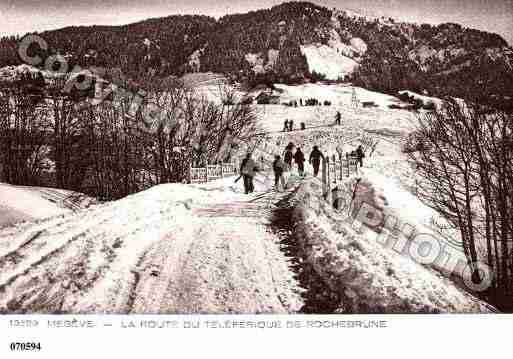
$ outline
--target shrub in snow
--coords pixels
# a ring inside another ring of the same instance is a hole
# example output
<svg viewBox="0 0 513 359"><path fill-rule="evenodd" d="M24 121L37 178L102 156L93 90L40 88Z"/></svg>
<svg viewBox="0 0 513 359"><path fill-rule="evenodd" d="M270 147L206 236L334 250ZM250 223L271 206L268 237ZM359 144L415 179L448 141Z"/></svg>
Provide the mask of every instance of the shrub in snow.
<svg viewBox="0 0 513 359"><path fill-rule="evenodd" d="M408 154L423 151L425 150L427 145L425 139L421 138L419 133L415 132L414 132L409 135L407 139L404 143L402 147L402 152Z"/></svg>

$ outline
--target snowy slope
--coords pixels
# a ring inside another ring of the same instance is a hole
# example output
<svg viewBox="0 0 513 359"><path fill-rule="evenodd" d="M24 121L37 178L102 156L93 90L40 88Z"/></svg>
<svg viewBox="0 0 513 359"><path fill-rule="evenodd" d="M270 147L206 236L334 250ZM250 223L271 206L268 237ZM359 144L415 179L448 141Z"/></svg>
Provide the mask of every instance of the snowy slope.
<svg viewBox="0 0 513 359"><path fill-rule="evenodd" d="M299 190L294 216L297 236L306 253L306 257L321 277L343 298L341 311L353 313L485 313L493 309L457 287L449 280L437 273L390 249L386 248L373 238L355 230L319 196L321 183L317 180L304 183Z"/></svg>
<svg viewBox="0 0 513 359"><path fill-rule="evenodd" d="M341 85L309 84L297 86L290 86L278 84L274 86L280 90L279 94L281 102L300 101L305 101L310 98L315 98L322 102L326 100L331 102L332 106L304 106L292 107L281 105L256 105L255 110L263 130L273 132L280 132L283 128L283 124L286 119L293 120L297 130L301 122L305 122L307 129L312 130L317 127L325 127L325 131L336 131L335 128L327 128L334 124L336 113L341 112L341 121L343 126L348 126L353 130L369 129L378 130L385 129L406 134L412 130L416 124L415 115L405 110L392 110L387 107L392 104L402 104L397 98L357 87ZM351 100L354 89L359 101L373 101L378 107L368 108L355 108L351 106ZM294 136L302 134L295 132L287 135Z"/></svg>
<svg viewBox="0 0 513 359"><path fill-rule="evenodd" d="M337 52L337 49L326 45L315 44L311 45L301 45L301 53L306 57L310 73L314 72L326 75L326 79L333 80L343 79L345 75L350 74L358 67L358 63L351 58L341 54L342 53Z"/></svg>
<svg viewBox="0 0 513 359"><path fill-rule="evenodd" d="M191 73L184 75L181 79L186 87L193 90L196 96L219 104L233 93L235 102L239 100L245 95L239 91L228 83L228 79L223 75L210 72L206 73Z"/></svg>
<svg viewBox="0 0 513 359"><path fill-rule="evenodd" d="M307 84L292 86L281 84L275 84L275 87L281 90L280 97L283 102L301 99L316 98L320 101L329 100L334 105L341 105L350 106L354 90L357 98L361 102L373 102L380 108L389 110L388 106L394 104L400 104L401 102L398 98L377 92L372 91L359 87L343 84L326 84L318 83L316 84Z"/></svg>
<svg viewBox="0 0 513 359"><path fill-rule="evenodd" d="M444 230L442 235L439 228L447 225L440 215L420 201L415 194L415 173L408 163L406 155L402 153L402 145L408 133L415 128L417 120L411 112L383 108L367 109L356 109L346 105L342 99L347 98L347 93L337 97L332 91L327 91L328 86L320 85L317 89L307 86L290 87L279 86L284 91L281 96L289 100L296 96L328 94L335 99L333 106L302 107L267 106L257 113L266 129L272 130L265 148L269 152L280 154L287 143L292 141L308 155L314 145L318 145L325 155L335 156L338 148L345 152L353 150L360 144L363 137L371 137L379 142L375 152L365 160L365 164L359 175L371 195L368 199L372 205L376 205L383 215L397 219L397 226L407 237L409 228L419 234L428 235L440 245L440 254L436 259L424 266L448 277L457 277L459 284L465 280L464 264L465 260L458 233ZM284 119L293 119L297 128L301 120L307 124L307 131L280 132ZM333 121L336 110L342 113L342 126L333 126ZM388 98L384 95L373 93L375 100L385 104ZM408 261L414 261L409 254L406 246L404 254ZM376 241L376 233L365 239L369 241ZM394 226L384 228L389 232L395 232ZM350 178L344 187L355 180Z"/></svg>
<svg viewBox="0 0 513 359"><path fill-rule="evenodd" d="M300 49L302 53L306 58L310 72L320 73L325 75L326 79L333 80L343 79L347 75L352 73L358 68L361 58L367 50L367 44L360 38L353 38L347 43L343 42L338 32L334 28L329 31L327 44L322 44L318 43L301 45ZM332 23L336 28L340 28L340 24L336 17L332 17Z"/></svg>

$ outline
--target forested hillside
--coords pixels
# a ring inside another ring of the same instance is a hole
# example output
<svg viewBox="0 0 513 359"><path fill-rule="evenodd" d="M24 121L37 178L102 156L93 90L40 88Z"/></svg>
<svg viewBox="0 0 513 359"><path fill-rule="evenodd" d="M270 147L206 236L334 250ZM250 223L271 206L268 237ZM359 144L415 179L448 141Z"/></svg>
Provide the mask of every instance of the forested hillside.
<svg viewBox="0 0 513 359"><path fill-rule="evenodd" d="M355 64L355 70L342 73L335 80L350 81L370 89L390 93L405 89L427 93L433 96L454 96L472 99L511 108L513 93L513 50L501 36L449 23L438 25L399 23L392 19L359 17L351 13L322 7L306 2L288 2L272 8L242 14L228 15L218 20L205 16L171 16L124 26L71 27L39 34L50 44L49 54L59 53L66 57L71 65L96 66L119 69L127 76L134 79L155 76L182 75L187 72L209 71L227 74L234 79L252 84L264 81L293 83L322 79L325 74L314 71L304 52L305 46L333 51L323 57L337 57ZM0 40L0 67L21 64L16 52L16 43L20 38L11 37Z"/></svg>

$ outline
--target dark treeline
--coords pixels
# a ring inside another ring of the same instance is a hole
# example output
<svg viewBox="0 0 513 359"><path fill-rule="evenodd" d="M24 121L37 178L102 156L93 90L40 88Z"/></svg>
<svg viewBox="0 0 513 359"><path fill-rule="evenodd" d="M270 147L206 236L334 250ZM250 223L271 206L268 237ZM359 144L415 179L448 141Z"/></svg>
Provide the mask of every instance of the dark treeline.
<svg viewBox="0 0 513 359"><path fill-rule="evenodd" d="M216 104L199 97L191 90L185 88L177 81L152 79L146 88L146 93L139 111L133 112L134 95L127 92L114 93L110 100L92 107L86 98L49 88L35 94L32 88L18 84L0 90L0 181L18 185L45 185L82 192L104 200L116 199L161 183L188 181L189 166L230 160L237 143L250 137L255 129L255 117L250 107L230 100L231 105ZM150 123L144 116L144 105L152 103L162 109L151 116L157 116ZM62 81L51 86L57 89L63 89L66 84ZM227 89L224 96L232 96Z"/></svg>

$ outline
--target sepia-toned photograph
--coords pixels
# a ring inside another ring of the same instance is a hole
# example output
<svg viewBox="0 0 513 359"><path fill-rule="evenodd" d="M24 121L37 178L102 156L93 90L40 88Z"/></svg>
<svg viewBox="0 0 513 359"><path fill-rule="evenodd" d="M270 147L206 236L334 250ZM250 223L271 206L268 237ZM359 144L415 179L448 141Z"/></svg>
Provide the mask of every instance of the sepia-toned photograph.
<svg viewBox="0 0 513 359"><path fill-rule="evenodd" d="M105 315L307 314L324 315L398 314L485 314L489 316L513 313L513 3L509 0L315 0L311 2L260 1L68 0L0 0L0 315Z"/></svg>

